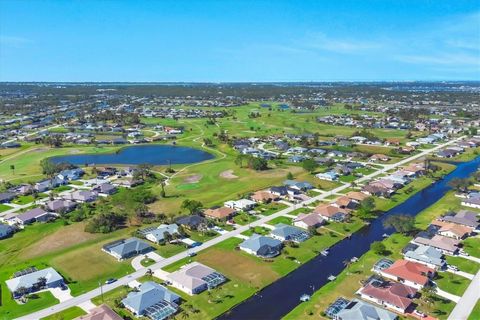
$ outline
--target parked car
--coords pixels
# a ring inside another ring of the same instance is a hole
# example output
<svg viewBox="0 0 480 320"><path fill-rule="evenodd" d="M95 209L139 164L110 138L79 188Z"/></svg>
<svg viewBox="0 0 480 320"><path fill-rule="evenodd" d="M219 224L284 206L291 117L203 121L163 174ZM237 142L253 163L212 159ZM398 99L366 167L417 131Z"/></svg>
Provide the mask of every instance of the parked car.
<svg viewBox="0 0 480 320"><path fill-rule="evenodd" d="M113 283L117 281L117 279L113 278L111 278L107 280L106 279L105 284L109 284Z"/></svg>
<svg viewBox="0 0 480 320"><path fill-rule="evenodd" d="M426 317L426 314L420 311L416 310L414 310L413 313L419 317L422 318Z"/></svg>

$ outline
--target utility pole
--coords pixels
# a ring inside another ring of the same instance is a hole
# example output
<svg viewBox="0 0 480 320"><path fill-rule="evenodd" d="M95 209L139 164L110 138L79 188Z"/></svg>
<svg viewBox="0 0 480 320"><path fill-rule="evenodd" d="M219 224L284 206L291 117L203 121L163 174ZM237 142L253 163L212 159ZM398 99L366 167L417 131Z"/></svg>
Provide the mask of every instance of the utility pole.
<svg viewBox="0 0 480 320"><path fill-rule="evenodd" d="M99 281L99 284L101 293L102 303L104 303L103 287L102 283L100 282L102 281Z"/></svg>

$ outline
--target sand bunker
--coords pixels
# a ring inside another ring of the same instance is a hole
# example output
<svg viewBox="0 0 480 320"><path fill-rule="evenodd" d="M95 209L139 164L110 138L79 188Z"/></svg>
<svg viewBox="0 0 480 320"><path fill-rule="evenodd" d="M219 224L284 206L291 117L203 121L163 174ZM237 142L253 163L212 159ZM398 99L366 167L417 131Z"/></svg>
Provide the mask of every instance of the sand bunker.
<svg viewBox="0 0 480 320"><path fill-rule="evenodd" d="M185 178L184 181L186 183L195 183L200 181L202 177L202 175L198 174L194 174L196 175L192 175Z"/></svg>
<svg viewBox="0 0 480 320"><path fill-rule="evenodd" d="M233 174L233 170L227 170L225 171L221 173L220 172L220 177L224 178L225 179L235 179L239 177Z"/></svg>

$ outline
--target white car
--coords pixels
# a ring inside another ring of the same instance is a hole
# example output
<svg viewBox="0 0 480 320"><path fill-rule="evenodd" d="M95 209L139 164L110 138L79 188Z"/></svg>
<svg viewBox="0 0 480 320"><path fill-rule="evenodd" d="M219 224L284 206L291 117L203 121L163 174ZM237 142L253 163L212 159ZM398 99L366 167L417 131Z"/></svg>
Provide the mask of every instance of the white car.
<svg viewBox="0 0 480 320"><path fill-rule="evenodd" d="M420 311L416 310L414 310L413 313L419 317L422 318L426 317L426 314Z"/></svg>

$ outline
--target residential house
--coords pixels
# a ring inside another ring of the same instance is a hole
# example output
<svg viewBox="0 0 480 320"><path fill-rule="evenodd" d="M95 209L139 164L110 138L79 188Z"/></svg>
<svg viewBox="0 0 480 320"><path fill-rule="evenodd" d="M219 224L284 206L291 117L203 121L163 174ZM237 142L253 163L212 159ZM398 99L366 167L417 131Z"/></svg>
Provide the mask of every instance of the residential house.
<svg viewBox="0 0 480 320"><path fill-rule="evenodd" d="M248 211L252 209L256 206L256 203L254 201L247 199L239 199L241 200L229 201L228 201L224 203L225 207L228 207L237 210Z"/></svg>
<svg viewBox="0 0 480 320"><path fill-rule="evenodd" d="M75 320L123 320L123 318L121 317L111 309L111 308L104 304L101 304L101 305L94 308L89 311L87 315L83 315L79 317L75 318Z"/></svg>
<svg viewBox="0 0 480 320"><path fill-rule="evenodd" d="M317 228L318 227L325 223L325 220L319 215L315 213L306 214L302 213L301 212L293 221L293 225L307 230L311 227Z"/></svg>
<svg viewBox="0 0 480 320"><path fill-rule="evenodd" d="M413 305L413 299L417 293L416 289L400 283L378 280L380 279L374 279L356 292L358 293L362 299L372 302L402 314L405 314L408 309Z"/></svg>
<svg viewBox="0 0 480 320"><path fill-rule="evenodd" d="M293 189L296 189L301 191L305 191L313 189L313 186L309 183L304 181L286 180L283 183L284 185Z"/></svg>
<svg viewBox="0 0 480 320"><path fill-rule="evenodd" d="M66 196L65 197L71 200L84 203L85 202L92 202L96 200L98 196L98 193L93 191L83 190L77 190L70 193Z"/></svg>
<svg viewBox="0 0 480 320"><path fill-rule="evenodd" d="M103 183L92 189L96 192L103 195L111 195L117 192L117 187L109 183Z"/></svg>
<svg viewBox="0 0 480 320"><path fill-rule="evenodd" d="M148 281L143 283L139 286L138 291L132 291L122 300L122 304L136 316L145 316L155 320L162 320L171 316L177 312L180 297L163 286L152 281Z"/></svg>
<svg viewBox="0 0 480 320"><path fill-rule="evenodd" d="M395 191L384 186L376 184L367 184L362 188L362 192L366 194L371 196L375 196L389 198Z"/></svg>
<svg viewBox="0 0 480 320"><path fill-rule="evenodd" d="M442 217L438 218L438 220L442 221L449 222L473 228L473 229L477 229L479 225L478 218L478 214L475 212L470 211L466 210L461 210L456 213L457 214L451 215L446 215Z"/></svg>
<svg viewBox="0 0 480 320"><path fill-rule="evenodd" d="M76 168L72 169L62 170L62 171L58 173L57 177L61 179L62 180L77 180L81 178L84 174L85 173L82 169L78 168Z"/></svg>
<svg viewBox="0 0 480 320"><path fill-rule="evenodd" d="M446 222L437 220L432 222L432 224L439 226L438 234L447 237L452 238L458 240L462 240L471 235L473 231L473 228L449 222Z"/></svg>
<svg viewBox="0 0 480 320"><path fill-rule="evenodd" d="M337 313L335 320L394 320L398 319L397 314L387 310L378 307L372 304L357 299L353 299L347 306Z"/></svg>
<svg viewBox="0 0 480 320"><path fill-rule="evenodd" d="M274 186L270 188L269 187L269 192L275 195L284 197L289 196L293 196L300 193L301 192L297 189L292 188L287 186Z"/></svg>
<svg viewBox="0 0 480 320"><path fill-rule="evenodd" d="M165 236L167 236L167 234L171 236L175 234L178 234L178 225L176 224L162 224L155 228L149 228L145 230L141 231L145 236L146 239L157 244L166 242L165 241Z"/></svg>
<svg viewBox="0 0 480 320"><path fill-rule="evenodd" d="M190 216L185 216L177 218L175 221L178 225L182 225L184 227L189 230L201 230L206 229L207 224L207 220L205 218L198 215L188 215Z"/></svg>
<svg viewBox="0 0 480 320"><path fill-rule="evenodd" d="M14 232L14 228L11 227L11 226L3 224L0 223L0 239L2 239L10 237Z"/></svg>
<svg viewBox="0 0 480 320"><path fill-rule="evenodd" d="M250 198L254 201L258 203L268 203L272 201L275 201L279 199L279 196L275 195L270 192L266 191L257 191L251 195Z"/></svg>
<svg viewBox="0 0 480 320"><path fill-rule="evenodd" d="M149 244L137 238L131 237L133 238L123 239L104 245L102 248L103 251L111 255L120 261L126 259L130 258L134 256L152 251L153 249Z"/></svg>
<svg viewBox="0 0 480 320"><path fill-rule="evenodd" d="M0 203L6 203L12 201L16 196L16 194L12 192L2 192L4 193L0 193Z"/></svg>
<svg viewBox="0 0 480 320"><path fill-rule="evenodd" d="M275 227L270 234L272 238L277 239L281 241L292 241L298 243L302 242L306 240L310 237L309 233L303 229L293 226L282 223L278 223Z"/></svg>
<svg viewBox="0 0 480 320"><path fill-rule="evenodd" d="M282 241L270 237L254 234L251 237L241 243L239 246L240 249L248 253L264 258L271 258L279 255L282 247Z"/></svg>
<svg viewBox="0 0 480 320"><path fill-rule="evenodd" d="M6 281L6 284L9 290L12 294L15 299L20 298L24 293L21 292L20 288L25 288L27 293L32 293L41 290L45 288L55 288L60 287L64 285L64 278L54 269L50 267L38 271L34 269L28 271L34 271L13 278Z"/></svg>
<svg viewBox="0 0 480 320"><path fill-rule="evenodd" d="M465 199L464 198L461 202L461 205L468 207L479 209L480 209L480 197L473 197Z"/></svg>
<svg viewBox="0 0 480 320"><path fill-rule="evenodd" d="M415 245L416 249L406 251L404 254L404 259L410 261L416 262L425 265L430 268L435 269L443 269L446 263L443 257L443 253L439 250L435 248L429 246L423 245Z"/></svg>
<svg viewBox="0 0 480 320"><path fill-rule="evenodd" d="M346 210L330 204L320 204L314 209L314 213L319 215L323 218L328 221L342 222L343 221L349 216L349 212Z"/></svg>
<svg viewBox="0 0 480 320"><path fill-rule="evenodd" d="M204 213L205 217L220 220L229 220L238 212L234 209L229 207L214 207L216 208L211 208L204 211Z"/></svg>
<svg viewBox="0 0 480 320"><path fill-rule="evenodd" d="M15 216L7 220L8 224L12 225L16 224L22 227L26 225L31 224L35 222L47 222L53 219L57 218L58 214L51 212L47 212L40 208L34 208L23 213Z"/></svg>
<svg viewBox="0 0 480 320"><path fill-rule="evenodd" d="M383 270L379 271L380 275L387 278L400 282L406 285L419 290L429 283L431 278L435 275L435 270L424 265L414 262L406 260L397 260L394 264L387 268Z"/></svg>
<svg viewBox="0 0 480 320"><path fill-rule="evenodd" d="M197 294L216 287L225 282L226 278L221 274L217 272L213 269L197 262L193 262L184 266L177 271L173 272L166 276L166 280L174 287L190 295Z"/></svg>
<svg viewBox="0 0 480 320"><path fill-rule="evenodd" d="M359 203L369 197L367 194L361 192L355 191L351 191L347 193L346 196L352 200L357 202L358 203Z"/></svg>
<svg viewBox="0 0 480 320"><path fill-rule="evenodd" d="M380 161L385 162L390 160L390 157L387 156L383 154L373 154L369 159L370 162L375 162Z"/></svg>
<svg viewBox="0 0 480 320"><path fill-rule="evenodd" d="M460 243L460 241L440 235L435 235L431 238L419 237L417 236L413 241L413 243L430 246L437 249L441 250L444 254L448 254L452 255L458 251L458 246Z"/></svg>
<svg viewBox="0 0 480 320"><path fill-rule="evenodd" d="M323 180L331 181L335 181L338 180L339 176L335 171L330 171L323 173L319 173L314 176L317 178Z"/></svg>
<svg viewBox="0 0 480 320"><path fill-rule="evenodd" d="M60 200L51 200L47 202L46 201L46 206L50 211L58 213L64 213L72 211L77 205L78 204L74 202L69 200L58 199Z"/></svg>
<svg viewBox="0 0 480 320"><path fill-rule="evenodd" d="M359 203L356 201L346 196L342 196L338 198L332 205L336 206L342 209L351 210L355 209L358 207Z"/></svg>

